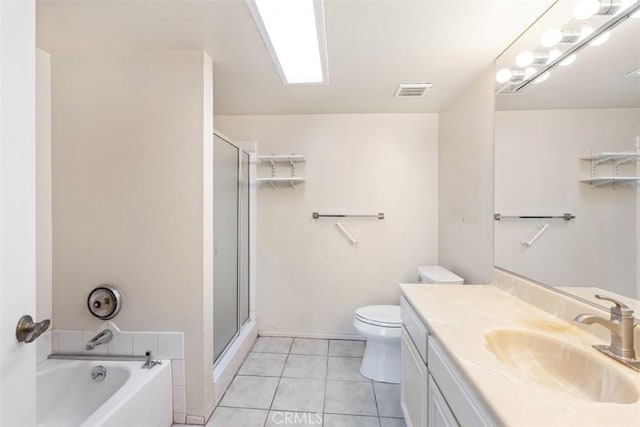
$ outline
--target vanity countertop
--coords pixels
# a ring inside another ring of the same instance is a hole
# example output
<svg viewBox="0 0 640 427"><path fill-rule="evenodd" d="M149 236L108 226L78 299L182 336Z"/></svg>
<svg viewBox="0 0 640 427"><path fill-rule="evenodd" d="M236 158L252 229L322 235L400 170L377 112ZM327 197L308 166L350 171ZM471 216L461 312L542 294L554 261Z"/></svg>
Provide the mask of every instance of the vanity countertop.
<svg viewBox="0 0 640 427"><path fill-rule="evenodd" d="M583 330L575 324L556 317L492 285L430 285L400 284L404 295L455 364L502 424L512 426L640 426L640 400L626 404L599 402L588 400L565 391L548 388L524 377L512 367L506 366L488 349L485 335L488 331L498 329L512 329L525 330L555 338L584 350L601 359L630 382L640 393L640 374L593 349L591 345L609 343Z"/></svg>

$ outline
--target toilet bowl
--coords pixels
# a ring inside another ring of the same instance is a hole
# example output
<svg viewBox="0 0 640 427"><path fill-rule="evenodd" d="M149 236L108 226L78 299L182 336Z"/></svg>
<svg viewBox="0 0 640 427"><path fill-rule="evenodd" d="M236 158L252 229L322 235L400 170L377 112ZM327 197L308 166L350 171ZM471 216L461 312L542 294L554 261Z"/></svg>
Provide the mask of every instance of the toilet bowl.
<svg viewBox="0 0 640 427"><path fill-rule="evenodd" d="M364 377L377 381L391 383L401 383L400 343L402 324L400 313L400 307L396 305L374 305L358 308L354 316L353 325L360 335L366 339L365 351L361 365L360 372ZM440 266L427 266L418 268L420 282L427 284L463 284L463 279Z"/></svg>
<svg viewBox="0 0 640 427"><path fill-rule="evenodd" d="M400 365L400 346L401 328L400 307L392 305L374 305L357 309L353 321L353 325L360 335L366 339L366 347L361 365L360 372L364 377L378 381L392 383L399 383L401 378Z"/></svg>

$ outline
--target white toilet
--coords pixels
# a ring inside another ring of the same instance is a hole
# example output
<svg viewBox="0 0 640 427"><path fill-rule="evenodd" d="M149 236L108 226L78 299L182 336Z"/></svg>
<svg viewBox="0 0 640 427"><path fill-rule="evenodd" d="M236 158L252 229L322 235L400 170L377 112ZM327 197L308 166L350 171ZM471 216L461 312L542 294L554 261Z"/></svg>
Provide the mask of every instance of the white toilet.
<svg viewBox="0 0 640 427"><path fill-rule="evenodd" d="M400 341L402 324L400 314L400 307L396 305L372 305L357 309L352 323L360 335L366 339L366 347L361 366L360 373L365 377L377 381L389 383L401 383ZM418 268L420 282L427 284L463 284L462 278L440 266L424 266Z"/></svg>

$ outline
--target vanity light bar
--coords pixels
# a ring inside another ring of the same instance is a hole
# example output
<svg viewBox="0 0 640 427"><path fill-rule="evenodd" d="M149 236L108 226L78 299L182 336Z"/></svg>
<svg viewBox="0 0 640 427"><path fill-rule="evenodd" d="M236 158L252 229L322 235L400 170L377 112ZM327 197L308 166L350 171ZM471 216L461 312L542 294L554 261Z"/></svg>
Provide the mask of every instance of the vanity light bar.
<svg viewBox="0 0 640 427"><path fill-rule="evenodd" d="M497 91L497 93L508 94L518 93L526 88L533 82L541 82L546 80L547 73L562 63L577 52L620 24L640 10L640 0L638 0L621 13L615 16L588 35L573 45L549 62L533 72L523 76L524 70L511 70L514 76L505 82Z"/></svg>
<svg viewBox="0 0 640 427"><path fill-rule="evenodd" d="M592 33L565 51L558 57L545 66L541 68L535 73L515 88L515 92L521 91L544 74L557 66L566 59L580 50L608 31L611 30L623 22L636 12L640 10L640 0L627 9L624 13L614 17L601 26Z"/></svg>

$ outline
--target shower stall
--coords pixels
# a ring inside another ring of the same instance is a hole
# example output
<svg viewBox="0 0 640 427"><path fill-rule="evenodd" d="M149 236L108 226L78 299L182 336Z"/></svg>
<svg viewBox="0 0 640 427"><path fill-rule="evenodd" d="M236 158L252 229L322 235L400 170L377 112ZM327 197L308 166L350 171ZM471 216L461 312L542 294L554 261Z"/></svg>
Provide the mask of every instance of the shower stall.
<svg viewBox="0 0 640 427"><path fill-rule="evenodd" d="M231 140L218 132L214 132L214 228L214 269L213 304L214 324L213 331L214 361L218 361L224 355L249 319L249 285L250 277L249 273L250 205L250 155Z"/></svg>

